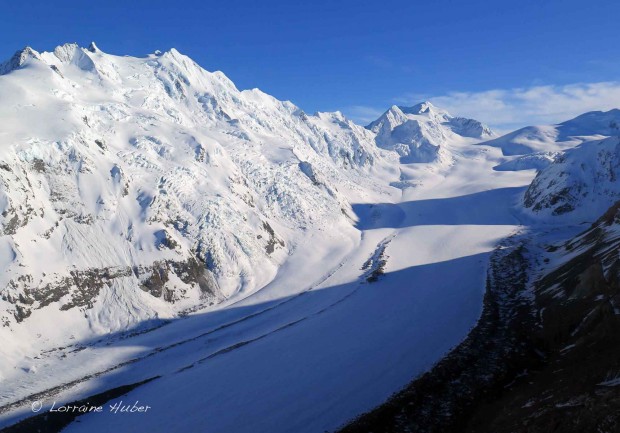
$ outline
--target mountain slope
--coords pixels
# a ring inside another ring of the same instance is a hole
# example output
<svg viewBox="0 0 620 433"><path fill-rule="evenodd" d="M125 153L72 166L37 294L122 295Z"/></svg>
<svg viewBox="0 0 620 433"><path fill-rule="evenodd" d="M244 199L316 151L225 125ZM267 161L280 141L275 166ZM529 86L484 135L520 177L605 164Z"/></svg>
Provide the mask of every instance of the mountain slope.
<svg viewBox="0 0 620 433"><path fill-rule="evenodd" d="M557 233L547 238L531 238L531 243L542 249L537 258L538 263L530 293L532 298L532 317L535 321L522 339L539 355L531 359L502 391L470 412L473 416L468 431L489 432L567 432L584 431L615 432L620 426L620 405L618 360L620 343L620 237L620 203L615 203L599 219L583 232L558 240Z"/></svg>
<svg viewBox="0 0 620 433"><path fill-rule="evenodd" d="M567 150L558 156L552 164L540 171L526 192L524 198L524 204L531 212L539 217L556 217L560 216L565 220L570 219L577 222L588 221L593 221L620 198L620 184L618 180L620 173L620 138L616 136L601 140L586 142L575 148Z"/></svg>
<svg viewBox="0 0 620 433"><path fill-rule="evenodd" d="M68 337L65 329L72 328L73 338L124 329L145 320L171 317L188 310L217 303L236 294L252 292L268 283L300 243L310 236L345 243L357 238L349 201L365 201L386 190L373 179L391 175L390 158L375 147L373 134L336 113L308 116L290 102L281 102L257 89L240 91L221 72L209 73L175 50L142 58L122 57L104 53L93 44L87 50L69 43L44 54L27 47L0 67L0 114L4 126L0 138L0 288L0 316L7 338L20 347L29 335L42 334L47 345ZM53 331L46 327L51 319L64 324Z"/></svg>
<svg viewBox="0 0 620 433"><path fill-rule="evenodd" d="M617 135L620 127L620 109L614 109L606 112L596 111L585 113L575 118L555 125L529 126L507 134L495 139L484 142L485 145L501 148L505 156L520 155L539 152L555 152L567 149L586 141L607 136Z"/></svg>

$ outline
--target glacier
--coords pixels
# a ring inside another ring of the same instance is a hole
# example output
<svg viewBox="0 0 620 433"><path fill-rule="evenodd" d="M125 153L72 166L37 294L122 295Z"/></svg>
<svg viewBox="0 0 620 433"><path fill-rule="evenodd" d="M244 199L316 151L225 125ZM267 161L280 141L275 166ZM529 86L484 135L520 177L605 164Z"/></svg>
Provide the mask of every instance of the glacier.
<svg viewBox="0 0 620 433"><path fill-rule="evenodd" d="M221 72L208 72L174 49L139 58L107 54L93 44L87 48L68 43L49 53L26 48L0 66L0 268L0 341L0 429L31 416L31 402L40 401L44 411L54 403L70 403L130 384L143 383L122 397L127 402L139 401L154 408L139 418L95 413L78 417L65 431L167 431L302 432L332 431L379 404L432 366L463 340L481 315L489 258L501 241L540 222L521 205L533 179L564 147L554 143L527 150L545 152L542 165L521 164L504 152L492 130L476 120L453 116L427 101L411 107L394 106L365 128L338 112L308 114L289 101L280 101L258 89L240 90Z"/></svg>

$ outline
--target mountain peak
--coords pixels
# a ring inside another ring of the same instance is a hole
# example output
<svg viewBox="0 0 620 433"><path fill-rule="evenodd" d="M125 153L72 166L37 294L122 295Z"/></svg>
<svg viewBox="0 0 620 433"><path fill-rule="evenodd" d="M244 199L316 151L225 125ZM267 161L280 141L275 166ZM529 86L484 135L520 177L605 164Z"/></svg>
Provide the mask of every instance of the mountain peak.
<svg viewBox="0 0 620 433"><path fill-rule="evenodd" d="M434 112L444 112L438 109L429 101L424 101L410 107L400 106L398 107L403 113L408 114L413 114L415 115L420 114L424 114Z"/></svg>
<svg viewBox="0 0 620 433"><path fill-rule="evenodd" d="M89 51L93 53L98 53L102 51L98 48L98 47L94 41L90 43L87 49Z"/></svg>
<svg viewBox="0 0 620 433"><path fill-rule="evenodd" d="M9 60L3 63L0 63L0 75L4 75L9 73L14 70L20 68L30 59L35 59L40 60L41 58L39 53L27 45L26 47L21 50L17 51Z"/></svg>
<svg viewBox="0 0 620 433"><path fill-rule="evenodd" d="M56 57L63 62L69 62L73 57L76 51L80 49L77 43L65 43L67 44L60 45L55 48L53 52Z"/></svg>
<svg viewBox="0 0 620 433"><path fill-rule="evenodd" d="M96 68L95 64L88 53L93 51L81 48L77 43L68 43L56 47L53 52L54 56L63 63L72 64L85 71L95 71Z"/></svg>
<svg viewBox="0 0 620 433"><path fill-rule="evenodd" d="M170 49L164 52L163 55L171 58L178 59L187 59L188 57L179 52L176 48L170 48Z"/></svg>
<svg viewBox="0 0 620 433"><path fill-rule="evenodd" d="M380 147L394 150L400 154L402 162L431 162L441 158L440 147L450 142L464 138L482 139L493 136L493 132L485 125L473 119L452 116L446 111L435 106L430 101L424 101L409 107L394 105L373 122L365 127L376 134L376 143Z"/></svg>

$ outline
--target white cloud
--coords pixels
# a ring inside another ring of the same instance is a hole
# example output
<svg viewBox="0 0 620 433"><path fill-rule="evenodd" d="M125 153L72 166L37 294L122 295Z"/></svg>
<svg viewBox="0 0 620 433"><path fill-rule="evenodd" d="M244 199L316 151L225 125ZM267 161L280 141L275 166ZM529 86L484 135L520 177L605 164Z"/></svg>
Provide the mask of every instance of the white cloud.
<svg viewBox="0 0 620 433"><path fill-rule="evenodd" d="M386 111L387 107L383 110L372 107L366 106L357 105L344 108L342 111L347 117L351 119L355 122L361 125L366 125L371 122L375 120L382 114Z"/></svg>
<svg viewBox="0 0 620 433"><path fill-rule="evenodd" d="M556 123L570 119L586 112L599 110L604 111L620 107L620 82L600 82L596 83L579 83L561 86L550 85L508 89L497 89L478 92L451 92L445 95L437 96L418 94L409 94L394 100L397 105L413 105L424 100L429 100L438 107L445 109L452 114L476 119L490 125L498 132L508 132L524 126ZM382 107L360 106L350 106L342 110L347 116L360 124L365 125L379 117L391 104L387 103Z"/></svg>
<svg viewBox="0 0 620 433"><path fill-rule="evenodd" d="M447 110L453 114L477 119L498 129L510 130L527 125L546 124L557 123L574 117L587 111L606 110L614 108L620 108L620 82L600 82L598 83L580 83L561 86L537 86L504 90L498 89L479 92L452 92L446 95L427 98L436 105ZM419 102L419 97L414 100L413 98L403 98L408 103Z"/></svg>

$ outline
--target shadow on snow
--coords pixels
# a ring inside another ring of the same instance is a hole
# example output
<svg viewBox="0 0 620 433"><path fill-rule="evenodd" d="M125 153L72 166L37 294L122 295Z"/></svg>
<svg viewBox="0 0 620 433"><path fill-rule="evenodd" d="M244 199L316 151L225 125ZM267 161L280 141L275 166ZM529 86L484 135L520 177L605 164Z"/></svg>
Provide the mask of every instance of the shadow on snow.
<svg viewBox="0 0 620 433"><path fill-rule="evenodd" d="M148 402L153 399L188 414L199 413L201 418L188 425L183 413L174 412L175 428L209 429L215 431L233 431L241 413L251 427L270 432L280 424L277 417L264 417L264 411L278 412L293 400L302 407L318 407L306 419L299 413L300 422L318 422L326 408L343 422L379 404L415 377L428 369L466 336L480 314L484 289L484 272L479 272L488 260L489 252L436 263L415 266L382 275L376 283L358 281L310 291L284 298L253 305L236 306L167 321L165 325L149 330L119 332L79 343L79 350L104 350L130 346L140 348L139 352L116 367L77 379L68 388L90 380L89 392L76 392L69 400L57 403L105 401L128 392L137 383L130 399ZM56 392L68 389L64 386L29 397L12 406L29 408L32 401L39 400L46 402L42 414L17 423L31 413L27 410L1 422L8 432L32 431L57 432L75 419L73 415L47 413ZM95 414L100 423L120 422L121 418ZM467 204L467 199L447 199L447 203ZM269 389L280 386L287 391L264 393ZM262 403L257 408L256 397L261 395ZM199 397L190 393L202 390Z"/></svg>
<svg viewBox="0 0 620 433"><path fill-rule="evenodd" d="M361 230L367 230L385 228L397 228L430 225L515 225L520 223L509 211L517 197L524 191L525 187L507 187L461 196L445 198L419 200L400 203L354 204L353 209L359 220L355 227Z"/></svg>

